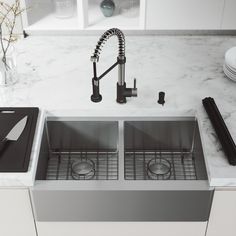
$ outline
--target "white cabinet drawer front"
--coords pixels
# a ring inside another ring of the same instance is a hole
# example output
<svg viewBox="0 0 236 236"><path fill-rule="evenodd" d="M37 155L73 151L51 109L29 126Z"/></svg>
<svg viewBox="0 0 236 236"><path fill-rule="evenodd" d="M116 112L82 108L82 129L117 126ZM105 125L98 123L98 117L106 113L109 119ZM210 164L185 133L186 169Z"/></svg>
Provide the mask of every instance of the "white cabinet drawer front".
<svg viewBox="0 0 236 236"><path fill-rule="evenodd" d="M20 189L19 190L15 189L0 189L0 210L1 208L0 215L0 236L36 236L36 232L34 222L30 200L28 190Z"/></svg>
<svg viewBox="0 0 236 236"><path fill-rule="evenodd" d="M51 235L62 236L74 235L93 236L95 235L100 236L143 236L147 235L164 236L204 236L206 228L207 223L205 222L155 222L156 223L150 222L145 223L136 222L138 223L130 222L123 223L117 222L113 223L109 222L80 223L74 222L36 222L37 226L38 236L53 236Z"/></svg>
<svg viewBox="0 0 236 236"><path fill-rule="evenodd" d="M188 30L193 30L216 29L220 29L222 15L224 3L224 0L147 0L146 23L146 29L156 29L169 30L173 29Z"/></svg>
<svg viewBox="0 0 236 236"><path fill-rule="evenodd" d="M236 0L226 0L225 3L224 13L223 18L222 25L222 29L236 29Z"/></svg>
<svg viewBox="0 0 236 236"><path fill-rule="evenodd" d="M218 191L216 190L214 194L213 202L211 211L210 216L207 233L207 236L235 236L236 234L236 228L235 224L236 214L236 190L234 191Z"/></svg>

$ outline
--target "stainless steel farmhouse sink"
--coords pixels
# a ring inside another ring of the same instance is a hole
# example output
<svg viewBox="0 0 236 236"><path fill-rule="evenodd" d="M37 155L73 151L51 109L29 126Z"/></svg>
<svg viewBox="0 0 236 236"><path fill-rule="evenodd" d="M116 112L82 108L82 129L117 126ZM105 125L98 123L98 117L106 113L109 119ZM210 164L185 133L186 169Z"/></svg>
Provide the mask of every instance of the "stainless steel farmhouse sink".
<svg viewBox="0 0 236 236"><path fill-rule="evenodd" d="M89 117L85 118L71 117L47 117L43 134L36 177L35 185L31 190L31 196L37 221L206 221L209 216L213 190L209 187L198 122L195 117L106 117Z"/></svg>

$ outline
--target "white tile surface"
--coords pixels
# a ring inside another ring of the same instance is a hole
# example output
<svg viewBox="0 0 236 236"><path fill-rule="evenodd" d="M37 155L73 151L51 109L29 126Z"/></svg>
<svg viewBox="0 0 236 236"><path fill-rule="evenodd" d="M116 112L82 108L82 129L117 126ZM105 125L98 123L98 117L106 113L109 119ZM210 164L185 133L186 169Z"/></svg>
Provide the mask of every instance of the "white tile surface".
<svg viewBox="0 0 236 236"><path fill-rule="evenodd" d="M126 105L116 104L117 67L100 81L102 98L102 102L97 104L90 101L91 91L92 65L90 58L99 36L69 37L36 37L32 36L18 43L17 47L18 53L18 65L20 81L14 86L10 88L0 88L0 106L37 106L46 110L53 114L60 114L60 110L72 115L98 115L102 116L111 115L155 115L160 116L179 115L196 110L200 120L210 183L213 186L236 186L236 167L230 166L222 151L218 141L202 105L202 99L208 95L214 98L224 118L233 138L236 143L236 84L225 77L222 70L225 51L229 48L235 46L236 37L216 36L193 37L181 36L126 36L126 54L127 58L126 69L126 78L127 86L132 86L132 78L137 77L138 97L129 99ZM103 48L98 66L99 74L109 67L116 60L117 52L117 39L114 37L109 40ZM159 91L166 91L166 103L163 107L157 103L157 95ZM4 181L4 176L0 174L0 179Z"/></svg>

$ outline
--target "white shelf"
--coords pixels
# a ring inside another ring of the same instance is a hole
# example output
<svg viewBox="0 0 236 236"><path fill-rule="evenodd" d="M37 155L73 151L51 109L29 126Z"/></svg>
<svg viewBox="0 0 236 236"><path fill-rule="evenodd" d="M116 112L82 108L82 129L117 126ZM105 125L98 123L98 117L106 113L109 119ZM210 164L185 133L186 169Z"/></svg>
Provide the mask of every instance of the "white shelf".
<svg viewBox="0 0 236 236"><path fill-rule="evenodd" d="M234 30L236 24L232 23L234 18L233 10L235 5L234 0L136 0L136 15L132 17L122 14L122 3L130 0L113 0L116 4L116 11L114 15L110 17L103 16L100 7L101 0L75 0L75 10L77 14L73 17L68 19L59 19L54 16L53 9L52 0L20 0L22 8L30 9L22 13L22 20L24 32L31 34L43 35L64 34L68 35L71 34L76 35L84 32L91 34L103 31L109 28L116 27L122 30L131 31L147 30L148 31L157 30L161 31L170 30L219 30L223 29ZM120 8L120 13L118 10Z"/></svg>
<svg viewBox="0 0 236 236"><path fill-rule="evenodd" d="M41 30L39 31L46 30L74 30L78 29L78 19L76 13L75 16L68 18L57 18L54 13L52 13L41 19L35 23L27 27L26 30Z"/></svg>
<svg viewBox="0 0 236 236"><path fill-rule="evenodd" d="M102 12L98 9L94 7L89 9L89 20L88 27L85 29L106 29L110 27L117 27L125 29L140 29L139 18L139 16L131 17L125 16L122 14L117 14L110 17L107 17L103 16Z"/></svg>
<svg viewBox="0 0 236 236"><path fill-rule="evenodd" d="M127 12L126 16L121 10L115 11L114 15L110 17L105 17L100 9L99 4L89 4L88 9L88 26L84 29L93 30L106 29L112 27L116 27L127 30L128 29L141 29L140 18L140 7L138 6L134 9L132 11L133 14L130 17Z"/></svg>
<svg viewBox="0 0 236 236"><path fill-rule="evenodd" d="M43 1L38 2L38 0L21 0L22 6L30 9L30 11L24 12L22 16L23 24L25 32L31 34L53 34L63 32L67 34L71 33L75 33L84 30L90 31L105 30L112 27L116 27L125 30L140 30L145 28L145 10L146 0L137 0L136 8L133 8L131 16L129 13L124 14L122 11L121 2L127 0L115 0L117 5L116 11L112 17L105 17L102 12L100 8L100 4L102 0L76 0L75 13L74 17L62 19L56 17L54 12L51 0ZM35 6L31 8L30 6Z"/></svg>

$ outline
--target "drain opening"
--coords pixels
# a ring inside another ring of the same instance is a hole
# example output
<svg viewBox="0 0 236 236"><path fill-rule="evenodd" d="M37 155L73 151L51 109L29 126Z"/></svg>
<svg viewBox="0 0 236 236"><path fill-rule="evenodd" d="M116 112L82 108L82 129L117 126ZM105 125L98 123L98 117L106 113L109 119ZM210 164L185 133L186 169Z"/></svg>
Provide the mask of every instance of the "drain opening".
<svg viewBox="0 0 236 236"><path fill-rule="evenodd" d="M171 175L171 164L168 160L161 158L152 158L147 164L147 172L148 176L152 179L156 179L160 177L162 177L164 179L169 179Z"/></svg>
<svg viewBox="0 0 236 236"><path fill-rule="evenodd" d="M95 174L95 165L93 161L86 159L88 160L78 160L73 162L71 166L71 175L73 179L77 180L84 179L88 179L88 180L93 178Z"/></svg>

